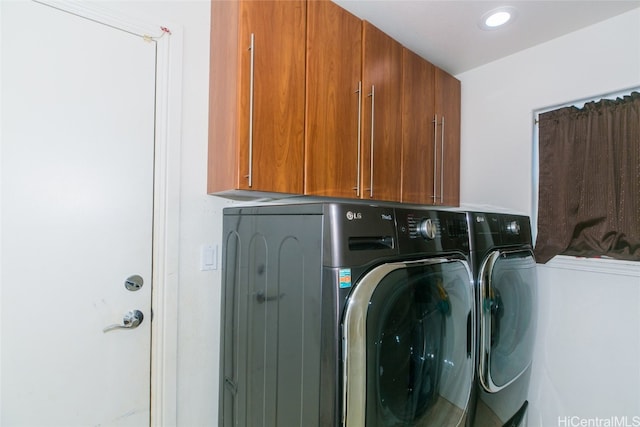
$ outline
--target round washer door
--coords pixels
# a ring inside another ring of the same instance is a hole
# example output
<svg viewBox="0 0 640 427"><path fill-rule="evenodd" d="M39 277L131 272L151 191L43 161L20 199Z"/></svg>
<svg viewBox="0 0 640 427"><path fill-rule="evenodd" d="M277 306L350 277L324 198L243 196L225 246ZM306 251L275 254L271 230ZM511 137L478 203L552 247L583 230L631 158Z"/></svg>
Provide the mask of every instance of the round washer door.
<svg viewBox="0 0 640 427"><path fill-rule="evenodd" d="M350 296L345 313L343 327L344 386L343 419L347 427L426 426L456 426L465 416L473 379L474 353L473 349L474 307L472 278L467 262L456 259L430 259L414 262L391 263L378 266L362 278Z"/></svg>
<svg viewBox="0 0 640 427"><path fill-rule="evenodd" d="M486 391L491 393L499 391L517 379L531 365L535 328L536 292L537 281L535 260L530 250L509 252L495 251L486 258L480 270L479 295L478 305L480 313L480 346L479 375L481 384Z"/></svg>

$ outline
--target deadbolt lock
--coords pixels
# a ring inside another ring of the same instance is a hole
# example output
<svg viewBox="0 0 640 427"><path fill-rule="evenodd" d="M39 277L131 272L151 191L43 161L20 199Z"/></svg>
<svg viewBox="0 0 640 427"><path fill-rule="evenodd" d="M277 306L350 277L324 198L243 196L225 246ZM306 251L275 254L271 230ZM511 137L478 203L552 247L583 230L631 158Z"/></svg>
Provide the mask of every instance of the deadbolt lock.
<svg viewBox="0 0 640 427"><path fill-rule="evenodd" d="M136 291L140 289L143 285L144 282L142 277L138 275L132 275L127 278L124 283L126 289L130 291Z"/></svg>

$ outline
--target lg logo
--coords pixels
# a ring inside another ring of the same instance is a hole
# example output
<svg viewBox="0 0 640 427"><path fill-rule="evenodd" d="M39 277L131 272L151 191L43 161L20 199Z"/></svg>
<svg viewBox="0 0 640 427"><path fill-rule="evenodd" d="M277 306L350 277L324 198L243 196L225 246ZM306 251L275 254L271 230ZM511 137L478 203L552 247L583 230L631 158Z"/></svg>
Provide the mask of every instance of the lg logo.
<svg viewBox="0 0 640 427"><path fill-rule="evenodd" d="M362 219L362 214L361 212L357 212L347 211L346 216L346 218L350 221L354 220L358 220Z"/></svg>

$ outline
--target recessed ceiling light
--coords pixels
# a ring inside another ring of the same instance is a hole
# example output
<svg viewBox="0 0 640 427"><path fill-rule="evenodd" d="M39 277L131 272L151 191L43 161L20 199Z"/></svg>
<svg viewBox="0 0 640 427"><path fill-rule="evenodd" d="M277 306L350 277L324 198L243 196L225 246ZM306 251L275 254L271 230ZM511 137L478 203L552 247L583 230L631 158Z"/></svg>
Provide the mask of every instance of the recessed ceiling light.
<svg viewBox="0 0 640 427"><path fill-rule="evenodd" d="M485 20L485 24L489 27L497 27L503 25L508 22L511 18L511 14L507 11L500 11L488 16Z"/></svg>
<svg viewBox="0 0 640 427"><path fill-rule="evenodd" d="M516 8L509 6L505 6L494 9L483 14L479 23L480 28L484 30L493 30L502 27L508 23L514 21L516 14Z"/></svg>

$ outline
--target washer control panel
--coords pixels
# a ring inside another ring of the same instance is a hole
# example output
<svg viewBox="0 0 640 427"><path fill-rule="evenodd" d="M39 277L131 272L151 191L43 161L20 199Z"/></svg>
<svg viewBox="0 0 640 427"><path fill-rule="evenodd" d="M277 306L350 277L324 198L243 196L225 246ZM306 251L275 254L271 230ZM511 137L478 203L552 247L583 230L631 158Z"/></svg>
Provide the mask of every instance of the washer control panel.
<svg viewBox="0 0 640 427"><path fill-rule="evenodd" d="M465 214L464 213L426 209L396 209L396 216L398 231L398 241L401 253L426 253L447 250L456 250L467 251L469 244L469 240Z"/></svg>

